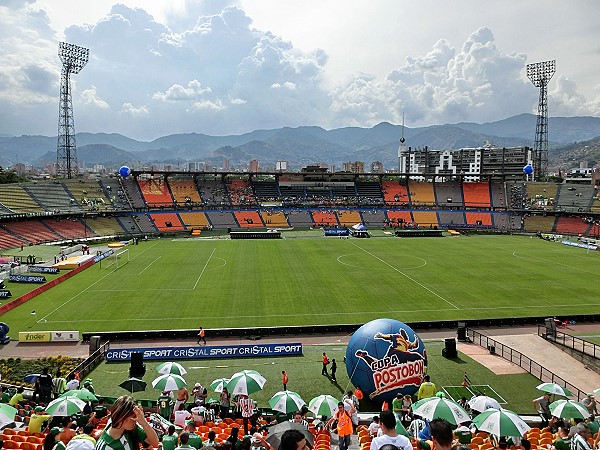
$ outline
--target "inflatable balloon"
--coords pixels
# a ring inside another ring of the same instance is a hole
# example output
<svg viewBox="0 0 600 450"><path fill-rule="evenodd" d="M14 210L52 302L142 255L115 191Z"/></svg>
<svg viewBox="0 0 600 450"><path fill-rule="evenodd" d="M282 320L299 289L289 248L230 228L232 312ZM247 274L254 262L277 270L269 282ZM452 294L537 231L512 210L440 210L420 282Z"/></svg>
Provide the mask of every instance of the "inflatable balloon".
<svg viewBox="0 0 600 450"><path fill-rule="evenodd" d="M7 344L10 340L11 339L7 335L9 331L9 327L6 323L2 322L0 324L0 344L3 345Z"/></svg>
<svg viewBox="0 0 600 450"><path fill-rule="evenodd" d="M527 164L527 165L523 167L523 172L528 175L532 174L533 172L533 168L531 164Z"/></svg>
<svg viewBox="0 0 600 450"><path fill-rule="evenodd" d="M346 369L352 383L360 388L372 400L377 402L390 401L399 393L403 395L416 393L426 372L427 359L424 344L416 333L407 325L399 321L391 319L377 319L362 326L354 333L349 342L346 352Z"/></svg>
<svg viewBox="0 0 600 450"><path fill-rule="evenodd" d="M124 178L128 177L131 173L131 169L127 166L122 166L119 170L119 175Z"/></svg>

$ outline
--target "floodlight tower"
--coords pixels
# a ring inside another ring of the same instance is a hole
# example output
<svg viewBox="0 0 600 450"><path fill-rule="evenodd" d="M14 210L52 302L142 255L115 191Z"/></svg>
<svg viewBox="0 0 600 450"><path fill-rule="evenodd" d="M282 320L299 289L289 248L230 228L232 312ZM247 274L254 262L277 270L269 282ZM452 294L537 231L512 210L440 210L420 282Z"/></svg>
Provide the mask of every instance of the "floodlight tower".
<svg viewBox="0 0 600 450"><path fill-rule="evenodd" d="M534 166L534 177L539 180L546 175L548 160L548 120L547 97L547 86L555 72L555 60L551 60L527 65L527 75L533 84L540 89L534 150L535 155Z"/></svg>
<svg viewBox="0 0 600 450"><path fill-rule="evenodd" d="M398 172L401 173L403 172L403 166L402 159L406 151L406 147L404 135L404 112L403 114L402 128L401 135L400 144L398 150Z"/></svg>
<svg viewBox="0 0 600 450"><path fill-rule="evenodd" d="M62 62L59 105L59 117L57 151L57 174L62 177L71 178L77 174L77 159L74 124L71 89L70 75L79 73L88 62L89 54L89 49L64 42L60 42L58 54Z"/></svg>

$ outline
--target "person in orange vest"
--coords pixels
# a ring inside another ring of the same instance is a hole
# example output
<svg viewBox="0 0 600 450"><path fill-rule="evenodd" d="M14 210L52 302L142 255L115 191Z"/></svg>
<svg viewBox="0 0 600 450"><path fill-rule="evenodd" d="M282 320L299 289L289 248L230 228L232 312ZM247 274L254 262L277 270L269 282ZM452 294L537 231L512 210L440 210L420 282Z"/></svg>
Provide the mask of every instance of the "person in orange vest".
<svg viewBox="0 0 600 450"><path fill-rule="evenodd" d="M198 342L196 343L200 344L200 340L202 340L205 346L207 343L205 337L205 332L203 328L204 327L200 327L198 334Z"/></svg>
<svg viewBox="0 0 600 450"><path fill-rule="evenodd" d="M337 421L337 433L339 437L339 450L347 450L350 445L350 440L353 433L353 426L351 418L351 412L346 411L345 407L343 402L338 402L338 409L335 413L333 417L327 422L326 428L328 428L332 425L334 421Z"/></svg>
<svg viewBox="0 0 600 450"><path fill-rule="evenodd" d="M322 370L322 375L328 376L327 370L327 366L329 363L329 359L325 352L323 352L322 357L322 361L323 365Z"/></svg>
<svg viewBox="0 0 600 450"><path fill-rule="evenodd" d="M288 376L285 370L283 370L282 373L282 378L283 390L285 391L287 390L287 386L288 380L289 382Z"/></svg>

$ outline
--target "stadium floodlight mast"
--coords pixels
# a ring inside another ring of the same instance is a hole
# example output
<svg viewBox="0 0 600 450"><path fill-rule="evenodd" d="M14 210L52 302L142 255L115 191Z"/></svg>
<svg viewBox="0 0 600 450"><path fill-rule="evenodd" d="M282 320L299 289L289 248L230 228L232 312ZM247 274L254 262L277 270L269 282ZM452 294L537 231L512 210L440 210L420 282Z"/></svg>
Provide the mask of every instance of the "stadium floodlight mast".
<svg viewBox="0 0 600 450"><path fill-rule="evenodd" d="M78 172L72 101L70 75L79 73L87 63L89 58L89 49L65 42L60 42L58 54L62 62L59 105L59 117L57 151L57 176L71 179Z"/></svg>
<svg viewBox="0 0 600 450"><path fill-rule="evenodd" d="M540 89L534 150L535 155L534 166L534 177L538 180L546 176L548 161L548 119L547 96L547 86L555 72L555 60L551 60L527 65L527 76L534 85Z"/></svg>

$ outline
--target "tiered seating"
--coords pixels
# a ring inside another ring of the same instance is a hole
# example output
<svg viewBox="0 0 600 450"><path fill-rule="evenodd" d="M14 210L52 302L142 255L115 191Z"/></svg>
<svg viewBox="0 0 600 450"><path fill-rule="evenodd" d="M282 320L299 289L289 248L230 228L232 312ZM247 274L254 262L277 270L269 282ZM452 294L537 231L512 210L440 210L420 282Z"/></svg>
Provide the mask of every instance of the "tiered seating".
<svg viewBox="0 0 600 450"><path fill-rule="evenodd" d="M139 228L140 232L144 234L150 234L155 233L158 231L153 222L149 216L145 214L138 214L133 216L133 220L135 221L137 228Z"/></svg>
<svg viewBox="0 0 600 450"><path fill-rule="evenodd" d="M413 224L413 219L411 215L410 211L397 211L387 210L386 213L390 226L396 227L399 226L403 226L407 224Z"/></svg>
<svg viewBox="0 0 600 450"><path fill-rule="evenodd" d="M207 217L203 212L180 212L179 216L184 226L188 229L210 229L211 226Z"/></svg>
<svg viewBox="0 0 600 450"><path fill-rule="evenodd" d="M118 178L121 187L120 189L124 194L128 202L133 208L138 209L145 208L146 204L139 185L134 178L131 176L125 179Z"/></svg>
<svg viewBox="0 0 600 450"><path fill-rule="evenodd" d="M6 223L2 224L5 228L18 235L28 242L35 244L63 240L64 238L38 220L25 220L25 221Z"/></svg>
<svg viewBox="0 0 600 450"><path fill-rule="evenodd" d="M432 211L413 211L412 214L414 223L422 227L438 226L438 221L436 213Z"/></svg>
<svg viewBox="0 0 600 450"><path fill-rule="evenodd" d="M257 211L236 211L234 213L235 217L241 228L256 228L265 227L260 216Z"/></svg>
<svg viewBox="0 0 600 450"><path fill-rule="evenodd" d="M583 221L581 217L570 217L562 216L558 217L555 225L555 229L556 233L577 235L582 234L586 234L590 226L590 224Z"/></svg>
<svg viewBox="0 0 600 450"><path fill-rule="evenodd" d="M489 183L485 182L471 182L467 183L463 183L463 189L464 203L465 207L488 208L491 206L490 189Z"/></svg>
<svg viewBox="0 0 600 450"><path fill-rule="evenodd" d="M468 225L481 226L485 226L492 227L492 221L491 214L486 212L465 212L466 220Z"/></svg>
<svg viewBox="0 0 600 450"><path fill-rule="evenodd" d="M159 232L184 231L185 229L176 213L151 213L150 217Z"/></svg>
<svg viewBox="0 0 600 450"><path fill-rule="evenodd" d="M183 205L192 203L193 204L200 204L202 200L197 190L193 179L169 179L168 184L174 200L176 204Z"/></svg>
<svg viewBox="0 0 600 450"><path fill-rule="evenodd" d="M99 236L110 236L123 234L125 231L114 217L93 217L86 220L86 224L93 232L95 234Z"/></svg>
<svg viewBox="0 0 600 450"><path fill-rule="evenodd" d="M506 196L505 185L500 182L490 182L491 202L491 206L495 208L507 208L506 200Z"/></svg>
<svg viewBox="0 0 600 450"><path fill-rule="evenodd" d="M503 212L492 214L493 223L495 228L499 230L522 230L522 216Z"/></svg>
<svg viewBox="0 0 600 450"><path fill-rule="evenodd" d="M357 198L355 189L354 184L349 185L347 184L337 184L332 186L331 190L331 194L333 203L337 205L348 206L352 206L357 205Z"/></svg>
<svg viewBox="0 0 600 450"><path fill-rule="evenodd" d="M333 206L332 194L330 189L321 188L317 187L307 187L305 191L306 193L305 203L306 205L326 207L329 206Z"/></svg>
<svg viewBox="0 0 600 450"><path fill-rule="evenodd" d="M267 227L288 227L290 226L284 213L280 211L275 212L273 211L261 211L261 217L263 221Z"/></svg>
<svg viewBox="0 0 600 450"><path fill-rule="evenodd" d="M230 183L226 184L227 190L228 195L232 205L257 205L257 202L253 192L252 187L247 180L236 179L232 179Z"/></svg>
<svg viewBox="0 0 600 450"><path fill-rule="evenodd" d="M290 206L295 206L304 204L306 196L305 190L303 186L287 185L280 185L281 198L283 205Z"/></svg>
<svg viewBox="0 0 600 450"><path fill-rule="evenodd" d="M162 206L173 207L173 199L169 191L166 181L162 178L150 179L149 180L137 179L140 190L147 205L151 207L160 207Z"/></svg>
<svg viewBox="0 0 600 450"><path fill-rule="evenodd" d="M548 216L534 215L529 216L525 216L525 220L524 227L526 231L532 232L536 232L551 233L553 229L554 221L554 217Z"/></svg>
<svg viewBox="0 0 600 450"><path fill-rule="evenodd" d="M557 197L558 185L554 183L527 182L526 185L526 192L527 202L526 206L530 209L553 210Z"/></svg>
<svg viewBox="0 0 600 450"><path fill-rule="evenodd" d="M95 236L94 235L93 231L85 226L80 220L74 220L65 219L61 220L43 220L42 223L43 223L65 239L75 239Z"/></svg>
<svg viewBox="0 0 600 450"><path fill-rule="evenodd" d="M363 220L361 221L368 227L382 227L386 225L387 218L383 210L370 210L366 211L362 211L361 214Z"/></svg>
<svg viewBox="0 0 600 450"><path fill-rule="evenodd" d="M382 181L382 190L385 204L390 205L398 205L405 206L410 204L410 200L407 187L401 184L397 181Z"/></svg>
<svg viewBox="0 0 600 450"><path fill-rule="evenodd" d="M75 199L71 197L62 184L57 182L55 183L32 183L24 185L24 189L29 192L30 195L48 211L75 212L80 212L84 209L79 205Z"/></svg>
<svg viewBox="0 0 600 450"><path fill-rule="evenodd" d="M334 226L339 225L335 213L331 211L314 210L311 211L313 220L315 226L324 226L322 225Z"/></svg>
<svg viewBox="0 0 600 450"><path fill-rule="evenodd" d="M294 227L309 227L313 226L313 220L311 215L309 211L305 210L300 210L298 211L290 211L287 216L290 224Z"/></svg>
<svg viewBox="0 0 600 450"><path fill-rule="evenodd" d="M575 212L589 212L595 192L594 186L590 185L568 184L559 185L558 197L556 201L556 209L560 211Z"/></svg>
<svg viewBox="0 0 600 450"><path fill-rule="evenodd" d="M599 192L593 199L591 207L591 212L598 213L600 213L600 193Z"/></svg>
<svg viewBox="0 0 600 450"><path fill-rule="evenodd" d="M126 215L128 216L123 216L115 217L120 226L124 229L127 234L137 234L141 233L141 231L137 220L134 219L139 216Z"/></svg>
<svg viewBox="0 0 600 450"><path fill-rule="evenodd" d="M367 427L364 425L359 425L356 429L358 441L361 450L369 450L371 443L372 439L369 432ZM320 450L326 450L325 448Z"/></svg>
<svg viewBox="0 0 600 450"><path fill-rule="evenodd" d="M0 186L0 203L6 208L17 214L28 213L39 213L44 212L44 209L32 198L30 194L23 189L22 185L10 184Z"/></svg>
<svg viewBox="0 0 600 450"><path fill-rule="evenodd" d="M506 182L506 192L508 203L506 208L517 210L525 209L528 203L526 193L526 184L522 182Z"/></svg>
<svg viewBox="0 0 600 450"><path fill-rule="evenodd" d="M435 197L433 187L433 183L422 182L418 182L410 181L408 187L409 194L411 203L414 206L433 206L435 203Z"/></svg>
<svg viewBox="0 0 600 450"><path fill-rule="evenodd" d="M204 205L211 206L225 206L230 205L230 201L226 191L225 185L223 183L220 179L210 179L198 178L197 181L198 189Z"/></svg>
<svg viewBox="0 0 600 450"><path fill-rule="evenodd" d="M438 218L439 224L449 228L456 227L464 226L466 222L464 212L460 211L447 211L440 210L438 213Z"/></svg>
<svg viewBox="0 0 600 450"><path fill-rule="evenodd" d="M232 213L228 211L210 211L205 213L208 218L214 229L218 229L237 228L237 223Z"/></svg>
<svg viewBox="0 0 600 450"><path fill-rule="evenodd" d="M74 179L66 179L61 182L63 186L71 198L75 199L83 208L92 211L105 210L111 204L110 200L106 195L104 191L98 182L94 180Z"/></svg>
<svg viewBox="0 0 600 450"><path fill-rule="evenodd" d="M99 183L104 195L108 198L113 209L117 210L121 210L128 211L132 209L124 192L118 178L103 178Z"/></svg>
<svg viewBox="0 0 600 450"><path fill-rule="evenodd" d="M337 210L337 216L339 224L343 226L352 226L362 222L362 219L359 212L355 210Z"/></svg>
<svg viewBox="0 0 600 450"><path fill-rule="evenodd" d="M357 199L359 206L365 205L366 206L374 206L383 205L384 203L383 195L380 184L375 182L360 182L356 181L355 186L357 195Z"/></svg>
<svg viewBox="0 0 600 450"><path fill-rule="evenodd" d="M19 247L21 245L27 245L28 242L21 238L0 227L0 249L4 249L15 248Z"/></svg>
<svg viewBox="0 0 600 450"><path fill-rule="evenodd" d="M280 195L279 188L277 182L273 181L253 181L252 184L254 191L255 195L261 202L280 201Z"/></svg>
<svg viewBox="0 0 600 450"><path fill-rule="evenodd" d="M445 207L463 207L463 196L460 182L445 182L443 183L434 183L435 201L438 206Z"/></svg>

